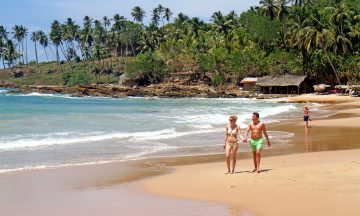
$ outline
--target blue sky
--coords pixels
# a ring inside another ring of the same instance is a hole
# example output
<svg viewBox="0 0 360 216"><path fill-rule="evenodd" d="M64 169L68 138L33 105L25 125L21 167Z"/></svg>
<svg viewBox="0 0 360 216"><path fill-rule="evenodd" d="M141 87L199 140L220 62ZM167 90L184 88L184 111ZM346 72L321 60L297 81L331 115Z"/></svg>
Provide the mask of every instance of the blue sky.
<svg viewBox="0 0 360 216"><path fill-rule="evenodd" d="M48 33L52 20L58 20L63 23L67 17L72 17L78 24L82 24L83 17L87 15L94 19L100 19L104 16L112 17L116 12L126 17L131 20L132 18L130 14L133 7L138 6L142 7L146 11L147 15L144 23L148 22L153 8L160 4L171 9L175 17L180 11L191 17L198 17L205 21L209 21L212 14L218 10L226 14L234 9L238 14L254 5L258 5L259 0L163 0L159 1L153 0L0 0L1 4L0 11L0 25L4 25L10 33L12 28L15 24L26 26L30 32L41 29ZM43 52L38 53L43 61L45 57ZM30 59L34 58L33 52L30 49ZM29 41L29 46L33 45Z"/></svg>

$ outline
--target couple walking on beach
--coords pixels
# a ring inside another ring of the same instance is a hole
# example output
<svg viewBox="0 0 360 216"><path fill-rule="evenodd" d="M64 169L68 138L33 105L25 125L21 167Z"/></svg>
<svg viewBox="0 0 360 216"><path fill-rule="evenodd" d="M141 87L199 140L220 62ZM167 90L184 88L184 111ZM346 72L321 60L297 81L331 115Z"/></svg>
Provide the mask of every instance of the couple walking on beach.
<svg viewBox="0 0 360 216"><path fill-rule="evenodd" d="M249 124L245 132L245 137L242 136L240 126L236 125L237 116L230 116L229 120L230 124L226 126L226 130L224 143L224 147L226 151L226 156L227 172L224 174L233 174L235 170L238 145L241 141L247 142L248 133L251 131L251 136L250 145L253 153L254 169L252 172L260 173L260 161L261 157L260 154L262 149L263 143L262 134L266 136L268 146L270 147L270 143L264 123L259 121L259 115L256 111L252 115L252 120ZM232 169L230 172L230 157L231 153L233 160Z"/></svg>

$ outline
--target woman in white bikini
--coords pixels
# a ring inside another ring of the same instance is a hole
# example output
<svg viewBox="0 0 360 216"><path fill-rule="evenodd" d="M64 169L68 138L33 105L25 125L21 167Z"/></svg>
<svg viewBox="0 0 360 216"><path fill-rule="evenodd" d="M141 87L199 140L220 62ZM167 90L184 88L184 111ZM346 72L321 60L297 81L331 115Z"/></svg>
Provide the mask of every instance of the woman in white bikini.
<svg viewBox="0 0 360 216"><path fill-rule="evenodd" d="M224 143L224 147L226 151L226 162L228 171L224 174L233 174L235 170L236 163L236 159L239 141L244 139L241 134L241 130L239 126L236 124L237 118L237 116L230 116L229 118L230 124L226 126L226 130ZM230 171L230 154L232 153L233 162L232 171ZM240 139L237 138L239 137Z"/></svg>

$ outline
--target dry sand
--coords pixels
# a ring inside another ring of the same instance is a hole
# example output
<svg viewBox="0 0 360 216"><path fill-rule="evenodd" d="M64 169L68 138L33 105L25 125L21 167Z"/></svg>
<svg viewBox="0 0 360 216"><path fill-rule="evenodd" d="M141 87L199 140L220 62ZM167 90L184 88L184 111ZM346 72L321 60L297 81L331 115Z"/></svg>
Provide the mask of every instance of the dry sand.
<svg viewBox="0 0 360 216"><path fill-rule="evenodd" d="M340 103L353 102L358 104L356 105L359 105L360 99L359 97L343 96L338 95L334 94L326 95L306 94L303 94L303 95L292 97L288 97L289 100L295 102L309 102L328 103L334 103L338 104Z"/></svg>
<svg viewBox="0 0 360 216"><path fill-rule="evenodd" d="M233 215L291 215L295 216L312 215L323 216L342 215L352 216L359 215L360 209L358 205L360 201L360 149L331 151L294 154L262 158L261 165L263 172L259 174L250 172L253 168L252 159L238 160L237 171L234 175L224 175L225 167L225 162L208 163L184 166L178 166L173 173L152 178L144 183L145 189L155 193L184 198L189 198L227 203L231 206ZM360 108L360 99L351 97L330 95L323 96L313 95L305 95L289 99L296 102L310 102L335 103L331 108L336 110L341 109L336 115L325 119L311 121L309 129L304 129L303 123L290 122L273 126L296 134L292 142L305 152L334 149L359 148L360 144ZM263 155L269 156L271 151L264 149Z"/></svg>
<svg viewBox="0 0 360 216"><path fill-rule="evenodd" d="M145 183L145 187L152 192L180 197L222 202L230 204L235 212L252 212L256 215L335 215L358 215L359 211L360 191L360 150L346 150L340 151L323 152L278 156L263 158L262 163L262 174L250 173L253 167L251 159L239 161L237 173L233 175L224 175L225 164L220 162L177 167L174 173L154 178Z"/></svg>

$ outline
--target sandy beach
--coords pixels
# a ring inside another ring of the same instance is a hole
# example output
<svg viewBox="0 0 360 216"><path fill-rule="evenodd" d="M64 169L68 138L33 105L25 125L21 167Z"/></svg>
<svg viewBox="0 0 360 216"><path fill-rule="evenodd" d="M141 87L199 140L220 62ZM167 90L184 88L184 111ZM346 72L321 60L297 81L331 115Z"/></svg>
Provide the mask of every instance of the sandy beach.
<svg viewBox="0 0 360 216"><path fill-rule="evenodd" d="M251 212L256 215L358 215L358 209L357 203L360 199L360 161L359 156L360 150L346 150L340 151L322 152L270 157L262 158L262 174L252 173L252 160L239 160L237 172L233 175L224 175L224 163L220 162L177 167L174 173L152 179L145 183L146 189L153 192L178 197L214 201L230 204L233 210L234 215L242 215L246 212Z"/></svg>
<svg viewBox="0 0 360 216"><path fill-rule="evenodd" d="M294 133L287 148L264 149L260 174L250 173L253 168L250 152L240 152L235 175L224 175L225 168L224 155L214 155L160 158L126 163L114 163L21 172L0 175L0 211L6 215L77 215L81 214L92 215L116 215L122 214L142 215L150 213L154 215L304 215L358 215L357 203L360 199L360 161L359 157L360 149L359 135L360 119L360 98L306 95L304 96L287 98L294 102L308 102L331 103L323 106L335 113L327 118L312 117L310 128L305 129L301 118L270 124L266 127L270 131L284 131Z"/></svg>
<svg viewBox="0 0 360 216"><path fill-rule="evenodd" d="M360 127L360 103L358 98L330 95L331 96L304 95L288 99L295 102L307 102L332 103L331 109L337 110L335 115L324 119L316 119L310 123L310 128L304 129L303 122L290 121L272 125L270 129L279 129L296 133L291 142L296 146L299 152L312 152L268 157L281 152L264 149L261 163L262 173L251 173L253 162L249 158L238 161L236 173L232 175L224 175L225 168L225 162L207 163L176 167L173 173L154 178L144 183L144 188L150 192L184 198L190 198L230 204L233 215L331 215L358 215L359 209L357 204L360 200L360 166L359 149L345 150L339 149L359 148L360 144L358 131Z"/></svg>

